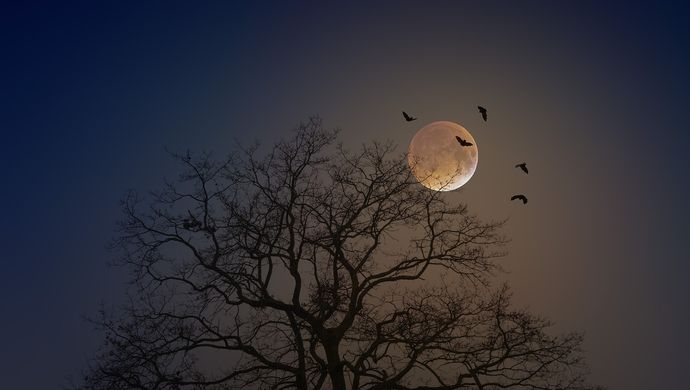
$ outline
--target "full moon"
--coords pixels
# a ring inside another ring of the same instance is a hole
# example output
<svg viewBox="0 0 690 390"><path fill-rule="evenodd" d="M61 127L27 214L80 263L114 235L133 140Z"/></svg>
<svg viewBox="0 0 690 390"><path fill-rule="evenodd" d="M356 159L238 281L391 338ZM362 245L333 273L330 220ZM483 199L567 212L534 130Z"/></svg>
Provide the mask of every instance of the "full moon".
<svg viewBox="0 0 690 390"><path fill-rule="evenodd" d="M463 127L458 124L447 121L436 121L425 126L417 132L410 143L408 151L408 163L412 172L418 181L427 188L438 191L449 191L457 189L467 183L473 175L476 169L478 161L478 150L476 142L470 133ZM472 146L461 146L456 137L457 136L473 144Z"/></svg>

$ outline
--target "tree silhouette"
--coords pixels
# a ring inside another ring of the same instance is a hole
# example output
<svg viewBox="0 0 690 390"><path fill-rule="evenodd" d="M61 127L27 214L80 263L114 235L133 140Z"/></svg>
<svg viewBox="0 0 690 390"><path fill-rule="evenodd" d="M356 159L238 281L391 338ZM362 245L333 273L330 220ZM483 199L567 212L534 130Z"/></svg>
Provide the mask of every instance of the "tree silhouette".
<svg viewBox="0 0 690 390"><path fill-rule="evenodd" d="M291 137L260 154L259 147L242 148L222 162L207 156L175 155L185 168L179 178L145 200L131 192L123 202L125 214L116 246L121 249L122 261L133 273L133 292L127 304L113 314L105 311L97 324L105 332L106 341L85 374L80 387L90 389L233 389L237 388L304 389L586 389L579 334L548 335L549 322L527 312L508 308L510 295L505 286L492 291L489 281L496 257L502 255L503 238L497 233L501 223L486 223L468 214L466 206L448 204L441 193L426 189L413 178L404 156L396 155L391 144L371 143L352 153L337 144L337 131L325 131L317 118L297 127Z"/></svg>

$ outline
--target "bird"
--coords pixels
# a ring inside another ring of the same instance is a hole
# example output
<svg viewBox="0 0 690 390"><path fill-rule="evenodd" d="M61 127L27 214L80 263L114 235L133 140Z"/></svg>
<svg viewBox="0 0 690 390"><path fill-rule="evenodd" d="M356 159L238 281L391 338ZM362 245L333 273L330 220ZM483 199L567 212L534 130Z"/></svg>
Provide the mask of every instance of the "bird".
<svg viewBox="0 0 690 390"><path fill-rule="evenodd" d="M406 112L402 111L402 113L406 121L409 122L413 121L417 119L416 117L413 117L407 114Z"/></svg>
<svg viewBox="0 0 690 390"><path fill-rule="evenodd" d="M201 225L200 224L198 221L194 220L184 220L183 223L183 228L188 230L196 228Z"/></svg>
<svg viewBox="0 0 690 390"><path fill-rule="evenodd" d="M186 229L192 229L201 227L201 224L192 213L188 209L188 213L190 218L183 221L183 227Z"/></svg>
<svg viewBox="0 0 690 390"><path fill-rule="evenodd" d="M524 163L517 164L516 163L515 168L521 168L527 175L528 173L528 169L526 165L526 163L522 162Z"/></svg>
<svg viewBox="0 0 690 390"><path fill-rule="evenodd" d="M522 200L523 204L527 204L528 200L525 195L519 194L511 197L511 201L516 200Z"/></svg>
<svg viewBox="0 0 690 390"><path fill-rule="evenodd" d="M478 106L478 110L482 116L483 120L486 121L487 121L487 112L486 108L482 107L483 106Z"/></svg>
<svg viewBox="0 0 690 390"><path fill-rule="evenodd" d="M458 136L455 137L462 147L463 146L471 146L474 144L469 142L468 142Z"/></svg>

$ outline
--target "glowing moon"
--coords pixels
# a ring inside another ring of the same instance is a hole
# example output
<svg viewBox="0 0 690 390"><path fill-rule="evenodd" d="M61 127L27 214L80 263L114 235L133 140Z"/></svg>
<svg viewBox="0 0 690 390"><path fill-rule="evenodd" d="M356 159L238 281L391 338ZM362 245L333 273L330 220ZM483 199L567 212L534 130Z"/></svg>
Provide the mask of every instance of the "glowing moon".
<svg viewBox="0 0 690 390"><path fill-rule="evenodd" d="M436 121L425 126L417 132L410 143L408 151L408 163L413 174L421 184L430 189L440 191L449 191L457 189L467 183L473 175L476 169L478 161L478 150L476 142L470 133L463 127L455 123L447 121ZM474 145L471 146L461 146L457 140L456 135Z"/></svg>

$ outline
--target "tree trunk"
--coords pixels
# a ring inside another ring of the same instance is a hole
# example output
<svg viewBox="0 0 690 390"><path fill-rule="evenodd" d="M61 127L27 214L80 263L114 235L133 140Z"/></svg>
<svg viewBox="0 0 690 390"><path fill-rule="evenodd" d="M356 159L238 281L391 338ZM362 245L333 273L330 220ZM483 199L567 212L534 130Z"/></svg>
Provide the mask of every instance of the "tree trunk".
<svg viewBox="0 0 690 390"><path fill-rule="evenodd" d="M326 355L328 372L331 379L332 387L333 390L347 390L344 375L343 365L340 359L339 352L339 344L338 340L332 339L324 343L324 347Z"/></svg>

